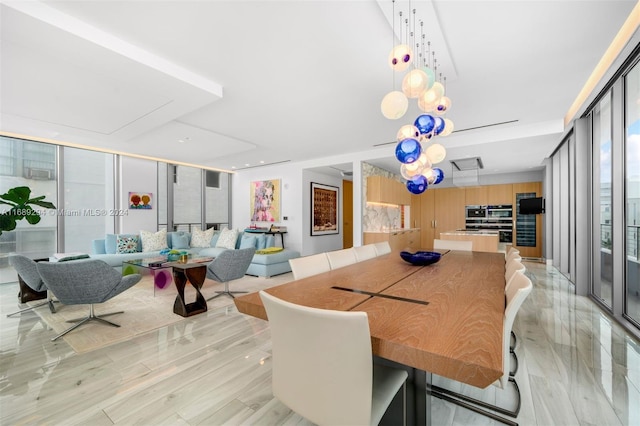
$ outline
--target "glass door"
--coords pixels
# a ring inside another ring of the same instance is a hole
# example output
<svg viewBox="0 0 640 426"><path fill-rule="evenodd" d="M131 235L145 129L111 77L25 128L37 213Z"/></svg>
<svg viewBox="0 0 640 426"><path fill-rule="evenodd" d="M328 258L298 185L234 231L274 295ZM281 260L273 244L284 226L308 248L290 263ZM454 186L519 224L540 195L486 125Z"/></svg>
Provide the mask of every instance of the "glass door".
<svg viewBox="0 0 640 426"><path fill-rule="evenodd" d="M612 147L612 122L611 91L602 98L594 110L592 117L592 132L593 142L592 151L593 207L593 255L592 294L611 310L612 307L613 259L613 220L611 199L612 195L612 169L611 165Z"/></svg>
<svg viewBox="0 0 640 426"><path fill-rule="evenodd" d="M626 130L625 152L626 162L626 230L625 234L626 240L626 280L626 293L625 314L640 325L640 107L638 103L640 99L640 65L636 64L626 76L625 92Z"/></svg>

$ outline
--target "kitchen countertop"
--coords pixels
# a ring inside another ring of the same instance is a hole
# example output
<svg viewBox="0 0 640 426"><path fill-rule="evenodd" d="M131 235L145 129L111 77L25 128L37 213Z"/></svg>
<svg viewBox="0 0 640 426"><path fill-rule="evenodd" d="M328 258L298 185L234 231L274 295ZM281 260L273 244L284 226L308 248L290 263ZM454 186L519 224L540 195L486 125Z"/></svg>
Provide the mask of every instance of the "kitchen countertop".
<svg viewBox="0 0 640 426"><path fill-rule="evenodd" d="M365 230L362 232L369 233L383 233L387 234L391 233L402 232L420 230L420 228L388 228L390 229L374 230Z"/></svg>
<svg viewBox="0 0 640 426"><path fill-rule="evenodd" d="M481 236L494 236L498 237L499 233L498 231L488 230L472 231L474 230L468 231L470 230L456 230L452 231L442 232L441 235L458 235Z"/></svg>

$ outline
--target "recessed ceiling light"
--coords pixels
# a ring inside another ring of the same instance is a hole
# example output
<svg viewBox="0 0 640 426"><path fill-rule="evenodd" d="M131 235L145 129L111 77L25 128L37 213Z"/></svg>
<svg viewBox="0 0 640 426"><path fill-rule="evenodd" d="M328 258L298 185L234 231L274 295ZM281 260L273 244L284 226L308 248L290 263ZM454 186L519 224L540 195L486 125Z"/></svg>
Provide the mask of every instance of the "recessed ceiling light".
<svg viewBox="0 0 640 426"><path fill-rule="evenodd" d="M250 165L251 164L247 163L246 162L245 167L249 167Z"/></svg>
<svg viewBox="0 0 640 426"><path fill-rule="evenodd" d="M185 143L185 140L181 139L180 140L179 138L178 143Z"/></svg>
<svg viewBox="0 0 640 426"><path fill-rule="evenodd" d="M260 164L264 164L265 163L262 159L260 162Z"/></svg>
<svg viewBox="0 0 640 426"><path fill-rule="evenodd" d="M233 166L230 168L235 169L236 169L236 166Z"/></svg>

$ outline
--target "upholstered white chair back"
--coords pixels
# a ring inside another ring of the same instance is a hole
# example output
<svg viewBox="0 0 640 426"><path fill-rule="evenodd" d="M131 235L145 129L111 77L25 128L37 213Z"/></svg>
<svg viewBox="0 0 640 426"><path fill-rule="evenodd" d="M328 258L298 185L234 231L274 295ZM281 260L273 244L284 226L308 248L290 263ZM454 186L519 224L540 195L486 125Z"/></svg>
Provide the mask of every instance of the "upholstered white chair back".
<svg viewBox="0 0 640 426"><path fill-rule="evenodd" d="M516 258L520 258L521 260L520 252L517 250L513 249L509 251L506 256L505 261L506 262L508 263L511 259Z"/></svg>
<svg viewBox="0 0 640 426"><path fill-rule="evenodd" d="M331 269L326 253L320 253L318 254L290 259L288 260L291 267L294 279L299 279L325 272L330 271Z"/></svg>
<svg viewBox="0 0 640 426"><path fill-rule="evenodd" d="M329 261L330 266L332 270L353 264L357 262L356 256L355 252L353 248L345 249L327 252L326 254Z"/></svg>
<svg viewBox="0 0 640 426"><path fill-rule="evenodd" d="M434 249L458 250L461 251L472 251L473 247L472 241L445 240L441 239L434 239Z"/></svg>
<svg viewBox="0 0 640 426"><path fill-rule="evenodd" d="M353 311L345 312L312 308L291 303L272 296L264 291L260 291L260 296L266 310L272 337L272 380L273 394L284 404L313 423L321 425L361 425L378 424L387 407L406 379L406 371L384 367L374 373L369 325L366 312Z"/></svg>
<svg viewBox="0 0 640 426"><path fill-rule="evenodd" d="M532 290L532 282L523 272L516 272L513 277L511 283L506 291L506 305L504 318L503 339L503 375L494 385L504 389L506 387L509 377L511 356L510 351L511 333L516 316L524 301Z"/></svg>
<svg viewBox="0 0 640 426"><path fill-rule="evenodd" d="M373 243L376 251L377 256L379 256L390 253L391 249L390 245L388 241L384 241L384 242Z"/></svg>
<svg viewBox="0 0 640 426"><path fill-rule="evenodd" d="M511 256L516 255L520 255L520 254L519 250L513 247L513 246L509 248L509 249L505 254L505 261L507 261L510 255Z"/></svg>
<svg viewBox="0 0 640 426"><path fill-rule="evenodd" d="M520 260L521 258L517 257L512 259L506 264L505 281L506 285L505 286L505 291L508 289L513 280L515 273L518 272L524 273L526 271L526 267L522 264Z"/></svg>
<svg viewBox="0 0 640 426"><path fill-rule="evenodd" d="M356 259L359 262L365 260L371 259L376 257L377 255L375 247L373 244L368 244L363 246L353 247L355 253Z"/></svg>

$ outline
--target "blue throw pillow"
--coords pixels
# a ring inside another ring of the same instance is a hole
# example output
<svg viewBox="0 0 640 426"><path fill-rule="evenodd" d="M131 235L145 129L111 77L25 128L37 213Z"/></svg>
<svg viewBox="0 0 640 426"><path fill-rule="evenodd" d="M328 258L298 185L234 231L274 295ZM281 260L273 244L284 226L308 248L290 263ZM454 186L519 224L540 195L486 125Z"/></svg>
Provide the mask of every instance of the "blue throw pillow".
<svg viewBox="0 0 640 426"><path fill-rule="evenodd" d="M258 234L256 238L256 250L260 250L266 248L266 235L264 234Z"/></svg>
<svg viewBox="0 0 640 426"><path fill-rule="evenodd" d="M210 245L212 247L216 247L216 244L220 236L221 232L222 231L215 231L211 240Z"/></svg>
<svg viewBox="0 0 640 426"><path fill-rule="evenodd" d="M188 249L191 247L189 246L190 234L183 231L178 231L171 233L171 249Z"/></svg>
<svg viewBox="0 0 640 426"><path fill-rule="evenodd" d="M105 253L110 254L116 254L116 248L117 244L116 242L117 236L114 234L106 234L105 241Z"/></svg>
<svg viewBox="0 0 640 426"><path fill-rule="evenodd" d="M275 236L273 235L267 235L266 237L265 248L272 247L276 246L275 245Z"/></svg>
<svg viewBox="0 0 640 426"><path fill-rule="evenodd" d="M240 242L239 249L250 248L255 248L256 242L256 237L251 235L243 235Z"/></svg>

